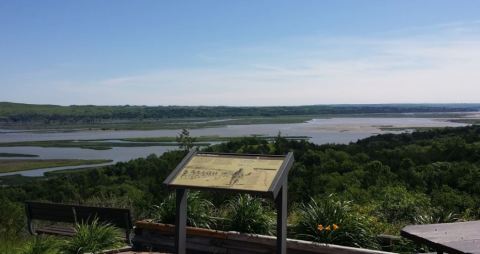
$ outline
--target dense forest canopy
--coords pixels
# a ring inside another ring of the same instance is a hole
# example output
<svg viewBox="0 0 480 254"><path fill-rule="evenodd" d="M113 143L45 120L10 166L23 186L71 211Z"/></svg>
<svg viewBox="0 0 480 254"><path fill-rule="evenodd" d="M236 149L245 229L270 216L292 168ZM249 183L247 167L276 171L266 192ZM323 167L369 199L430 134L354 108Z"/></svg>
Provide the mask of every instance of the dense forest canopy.
<svg viewBox="0 0 480 254"><path fill-rule="evenodd" d="M326 105L292 106L248 107L206 106L101 106L86 105L80 106L75 105L67 106L25 104L5 102L0 102L0 122L41 122L45 123L54 122L85 122L85 123L109 120L148 120L178 118L221 117L234 117L257 116L267 117L276 116L303 115L346 114L391 113L434 112L461 112L476 111L480 110L480 104L395 104L347 105Z"/></svg>

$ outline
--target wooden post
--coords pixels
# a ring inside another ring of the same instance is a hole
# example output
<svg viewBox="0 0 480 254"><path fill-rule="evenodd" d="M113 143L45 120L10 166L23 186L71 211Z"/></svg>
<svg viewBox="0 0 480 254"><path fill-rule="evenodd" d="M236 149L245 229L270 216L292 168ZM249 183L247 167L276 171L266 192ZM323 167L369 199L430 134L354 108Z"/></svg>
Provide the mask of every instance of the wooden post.
<svg viewBox="0 0 480 254"><path fill-rule="evenodd" d="M277 235L276 254L286 254L287 252L286 244L287 228L287 176L285 176L282 185L281 189L278 194L275 200L277 211L277 232L276 237Z"/></svg>
<svg viewBox="0 0 480 254"><path fill-rule="evenodd" d="M186 254L186 232L187 210L187 203L188 189L176 189L176 216L175 239L175 250L177 254Z"/></svg>

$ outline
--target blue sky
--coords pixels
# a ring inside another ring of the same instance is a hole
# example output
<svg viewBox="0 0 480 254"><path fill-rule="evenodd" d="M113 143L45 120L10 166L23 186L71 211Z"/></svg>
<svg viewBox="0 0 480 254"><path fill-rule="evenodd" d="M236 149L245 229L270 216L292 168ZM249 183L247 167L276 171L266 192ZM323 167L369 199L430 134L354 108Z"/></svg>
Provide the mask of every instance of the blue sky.
<svg viewBox="0 0 480 254"><path fill-rule="evenodd" d="M1 0L0 5L0 101L68 105L72 104L129 105L295 105L349 103L423 103L480 102L480 1L438 0L409 1L405 0L352 1L263 1L259 0L231 1L132 1L111 0L97 1L47 1Z"/></svg>

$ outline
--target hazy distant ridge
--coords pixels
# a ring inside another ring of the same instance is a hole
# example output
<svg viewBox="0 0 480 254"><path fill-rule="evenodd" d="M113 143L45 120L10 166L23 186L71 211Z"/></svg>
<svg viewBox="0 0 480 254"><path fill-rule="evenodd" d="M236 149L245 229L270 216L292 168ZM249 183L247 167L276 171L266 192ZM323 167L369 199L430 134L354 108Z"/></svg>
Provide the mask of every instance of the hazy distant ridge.
<svg viewBox="0 0 480 254"><path fill-rule="evenodd" d="M389 113L438 112L457 112L480 111L480 104L378 104L324 105L290 106L242 107L218 106L132 106L128 105L122 106L113 106L75 105L69 106L47 105L40 105L4 102L0 102L0 122L48 122L52 121L59 122L91 122L107 120L149 120L175 118L212 117L233 117L256 116L274 116L307 115L348 114Z"/></svg>

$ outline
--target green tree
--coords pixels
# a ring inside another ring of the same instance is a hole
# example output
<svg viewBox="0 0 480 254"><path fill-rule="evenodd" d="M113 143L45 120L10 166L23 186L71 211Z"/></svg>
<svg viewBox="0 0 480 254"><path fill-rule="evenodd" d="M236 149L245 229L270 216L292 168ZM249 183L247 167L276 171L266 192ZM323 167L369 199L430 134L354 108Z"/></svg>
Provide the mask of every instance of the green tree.
<svg viewBox="0 0 480 254"><path fill-rule="evenodd" d="M176 138L177 143L179 143L179 148L183 150L189 150L193 147L196 140L195 138L190 136L190 132L187 129L183 128L182 130Z"/></svg>

